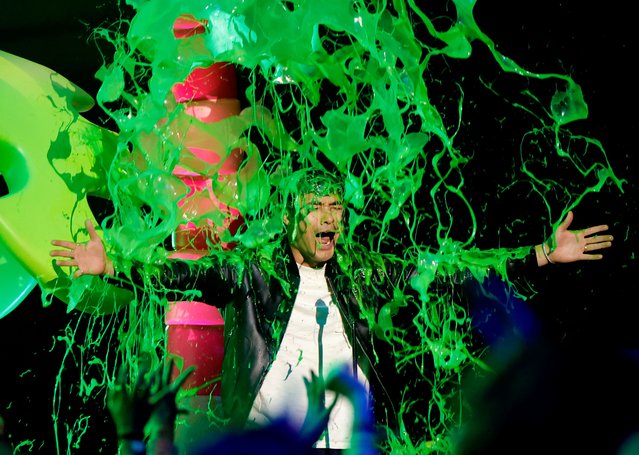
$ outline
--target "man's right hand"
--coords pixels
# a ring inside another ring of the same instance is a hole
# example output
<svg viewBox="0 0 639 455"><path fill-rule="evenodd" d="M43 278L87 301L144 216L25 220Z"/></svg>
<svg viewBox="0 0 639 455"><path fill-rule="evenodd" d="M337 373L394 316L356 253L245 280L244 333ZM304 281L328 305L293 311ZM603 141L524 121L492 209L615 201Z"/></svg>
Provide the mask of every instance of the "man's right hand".
<svg viewBox="0 0 639 455"><path fill-rule="evenodd" d="M59 250L51 250L50 256L63 259L57 259L55 263L59 266L63 266L78 267L73 276L78 277L85 274L94 275L100 275L105 274L114 275L114 270L113 265L106 255L104 245L95 228L91 220L87 219L85 223L89 236L89 241L83 244L62 240L52 240L52 245L64 248Z"/></svg>

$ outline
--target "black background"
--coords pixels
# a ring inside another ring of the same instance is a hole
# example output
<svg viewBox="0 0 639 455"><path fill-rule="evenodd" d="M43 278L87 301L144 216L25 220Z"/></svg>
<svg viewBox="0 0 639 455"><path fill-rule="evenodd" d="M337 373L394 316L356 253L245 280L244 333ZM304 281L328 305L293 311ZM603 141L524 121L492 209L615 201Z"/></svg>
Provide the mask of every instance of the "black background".
<svg viewBox="0 0 639 455"><path fill-rule="evenodd" d="M574 229L606 222L615 236L614 248L606 253L603 261L560 267L545 276L537 304L539 313L559 347L570 346L575 368L574 380L582 395L584 409L591 409L593 421L619 421L619 416L635 412L636 393L632 385L633 371L623 359L637 347L637 285L639 281L637 209L637 108L639 104L633 67L638 53L633 14L619 9L618 5L585 2L578 0L523 2L484 0L478 3L475 12L479 27L496 42L500 51L531 70L568 74L581 85L590 113L588 119L577 122L576 128L582 133L600 140L617 175L627 180L623 194L616 188L605 187L599 194L589 195L575 211ZM82 316L67 314L64 304L56 302L44 309L37 288L19 307L0 321L0 373L3 383L0 393L0 413L5 417L7 430L13 442L34 438L34 453L56 453L51 422L52 397L64 350L54 340L69 323L83 325ZM21 2L5 2L0 20L0 49L29 59L54 69L92 94L96 93L100 83L93 77L102 61L89 32L94 27L107 25L119 17L117 5L111 2L96 3L75 1L51 2L26 0ZM96 417L81 448L71 449L71 453L114 453L110 421L104 409L90 403L62 405L83 407ZM488 243L496 238L489 220L484 225L489 231L478 239ZM94 121L102 121L100 113L94 110L84 116ZM71 366L62 384L72 381L74 372ZM525 201L517 201L520 210Z"/></svg>

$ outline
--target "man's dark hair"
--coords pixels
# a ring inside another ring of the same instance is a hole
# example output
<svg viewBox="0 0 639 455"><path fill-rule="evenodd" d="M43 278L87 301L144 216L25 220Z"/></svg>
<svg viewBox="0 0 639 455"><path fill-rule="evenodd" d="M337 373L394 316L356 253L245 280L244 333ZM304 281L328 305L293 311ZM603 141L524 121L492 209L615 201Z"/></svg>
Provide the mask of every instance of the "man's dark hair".
<svg viewBox="0 0 639 455"><path fill-rule="evenodd" d="M298 197L308 194L314 194L319 197L332 194L336 195L342 200L344 196L344 182L338 176L323 169L309 168L293 172L286 179L284 192L290 195L289 201L289 205L298 199Z"/></svg>

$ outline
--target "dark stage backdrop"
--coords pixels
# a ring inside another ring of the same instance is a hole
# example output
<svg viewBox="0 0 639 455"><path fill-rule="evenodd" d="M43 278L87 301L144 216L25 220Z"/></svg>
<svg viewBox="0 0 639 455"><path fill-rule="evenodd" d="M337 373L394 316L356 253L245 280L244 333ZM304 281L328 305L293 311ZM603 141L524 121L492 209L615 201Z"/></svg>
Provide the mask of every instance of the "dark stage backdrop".
<svg viewBox="0 0 639 455"><path fill-rule="evenodd" d="M476 8L478 24L498 45L500 51L533 70L568 74L581 86L590 110L589 118L578 122L577 131L601 141L618 176L627 179L623 194L613 187L587 197L575 211L574 228L603 223L608 223L615 238L613 250L606 252L604 261L556 268L545 280L538 299L539 313L557 342L578 350L591 375L585 383L590 387L587 397L599 402L611 397L610 408L594 407L600 412L624 413L624 397L636 394L632 387L625 389L630 371L616 361L619 352L631 351L639 347L637 291L639 276L637 257L639 250L638 214L637 111L639 101L634 64L639 51L635 34L635 16L616 5L598 2L589 5L580 0L517 2L502 0L480 0ZM51 420L56 378L65 351L55 340L69 323L83 325L82 316L66 312L65 304L57 301L45 309L41 303L39 290L35 289L19 307L0 321L0 412L6 419L6 429L13 441L33 438L46 443L33 449L35 453L55 453ZM102 61L89 32L94 27L107 25L118 18L117 5L113 2L23 0L19 2L4 2L0 22L0 49L37 62L55 70L94 95L100 85L94 76ZM71 453L115 453L111 423L101 404L82 404L87 412L102 415L90 429L92 448L71 449ZM495 247L497 227L487 218L482 221L488 231L477 239L482 247ZM95 109L84 116L95 122L106 121L106 116ZM61 384L69 383L78 372L70 368ZM541 237L530 239L530 243L541 241ZM488 170L481 178L491 178Z"/></svg>

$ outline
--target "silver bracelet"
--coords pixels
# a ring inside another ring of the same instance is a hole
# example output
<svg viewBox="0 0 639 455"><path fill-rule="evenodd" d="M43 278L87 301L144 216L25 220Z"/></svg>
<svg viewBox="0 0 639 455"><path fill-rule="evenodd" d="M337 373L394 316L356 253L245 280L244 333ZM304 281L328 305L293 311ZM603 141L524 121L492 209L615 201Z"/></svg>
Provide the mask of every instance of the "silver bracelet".
<svg viewBox="0 0 639 455"><path fill-rule="evenodd" d="M550 264L554 264L556 263L552 261L549 256L550 252L550 247L548 254L546 251L546 243L544 242L542 242L542 251L545 258L548 262Z"/></svg>

